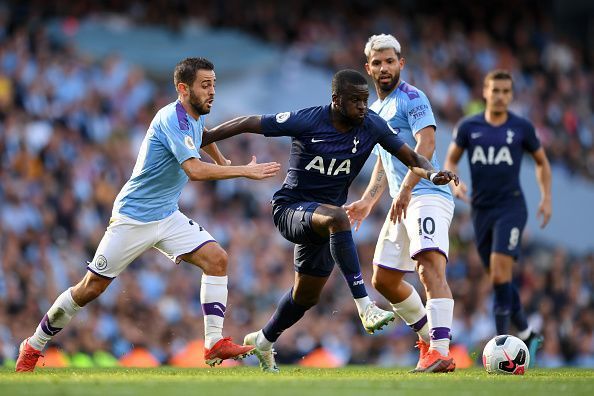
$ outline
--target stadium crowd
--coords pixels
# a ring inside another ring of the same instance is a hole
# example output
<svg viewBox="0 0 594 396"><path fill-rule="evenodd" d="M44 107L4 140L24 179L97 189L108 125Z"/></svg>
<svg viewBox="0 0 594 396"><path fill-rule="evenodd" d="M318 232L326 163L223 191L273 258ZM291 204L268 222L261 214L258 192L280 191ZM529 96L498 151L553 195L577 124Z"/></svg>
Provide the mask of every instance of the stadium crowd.
<svg viewBox="0 0 594 396"><path fill-rule="evenodd" d="M57 294L81 277L107 225L114 197L129 176L140 144L155 110L173 100L172 88L148 80L142 69L113 56L94 62L71 47L56 46L43 30L44 6L36 11L5 7L0 13L5 29L0 31L0 362L16 358L16 346L32 331ZM334 69L345 66L358 68L363 63L361 45L370 32L393 32L410 50L403 55L411 59L410 79L426 91L440 120L452 123L465 113L480 110L480 90L483 72L499 65L514 71L517 93L516 110L532 119L552 161L562 164L573 172L594 178L592 98L593 75L579 46L554 33L547 16L515 10L513 22L524 27L508 33L512 14L490 15L491 24L471 7L466 18L444 25L428 14L412 18L385 7L371 13L354 10L332 19L329 10L314 15L305 12L308 1L296 2L301 12L292 15L271 1L244 10L239 1L204 3L203 23L218 26L230 24L289 48L289 53L305 61ZM186 264L176 266L154 251L136 260L89 309L85 309L56 340L66 353L108 351L119 358L135 346L145 346L164 364L188 342L202 336L202 315L199 298L200 271ZM240 341L244 334L261 327L292 280L292 247L273 228L268 200L283 178L262 182L239 180L193 183L182 194L180 209L205 226L229 253L230 283L225 333ZM541 245L527 235L517 278L532 325L546 336L538 361L541 366L573 365L594 368L594 253L577 257L559 247ZM365 335L342 277L335 273L324 291L321 304L307 313L306 319L287 332L277 343L279 363L296 362L321 345L343 364L415 365L414 334L401 322L376 336ZM456 301L453 343L465 347L472 358L495 332L491 311L491 287L474 247L472 226L468 214L459 212L452 223L448 277ZM234 163L247 162L253 153L262 161L288 158L288 143L255 137L237 137L219 146ZM386 200L355 236L366 280L370 290L371 259L376 238L389 205ZM129 7L141 22L157 22L155 15L169 15L167 23L174 27L181 22L177 13L158 14L165 1L144 7L133 1ZM71 11L80 17L101 11L83 0ZM192 2L180 1L181 11L193 13ZM357 197L364 186L355 184L350 197ZM388 306L376 293L379 305Z"/></svg>

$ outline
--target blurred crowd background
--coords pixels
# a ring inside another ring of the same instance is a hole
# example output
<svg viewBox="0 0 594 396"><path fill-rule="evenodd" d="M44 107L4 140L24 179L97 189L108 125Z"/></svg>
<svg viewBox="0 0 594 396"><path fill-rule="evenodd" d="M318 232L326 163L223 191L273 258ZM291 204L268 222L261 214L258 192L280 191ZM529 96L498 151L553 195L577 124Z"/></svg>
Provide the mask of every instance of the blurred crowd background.
<svg viewBox="0 0 594 396"><path fill-rule="evenodd" d="M160 25L174 34L188 22L213 30L231 28L281 50L291 61L332 72L345 67L363 70L363 45L372 33L392 33L403 43L407 81L426 91L440 124L452 126L460 117L482 110L481 88L484 74L497 66L511 70L516 81L513 110L531 119L557 173L587 181L594 192L593 33L585 24L568 22L563 12L553 12L560 2L526 1L512 7L496 1L487 6L469 1L430 2L434 7L418 7L415 2L333 1L322 4L304 0L280 3L271 1L115 1L66 2L20 1L0 2L0 361L9 364L16 356L18 343L30 334L58 294L84 276L86 262L92 258L110 216L113 200L131 173L139 145L156 110L176 99L170 74L158 75L116 53L100 58L67 41L55 40L46 27L57 20L68 33L86 20L101 21L117 16L133 27ZM140 345L148 350L165 365L191 341L204 336L199 296L200 270L185 263L177 266L151 250L132 263L98 300L86 307L54 341L66 354L107 352L118 358ZM263 183L243 180L191 183L182 194L180 209L208 229L230 254L230 284L225 333L240 341L244 334L262 327L293 280L293 247L276 232L271 221L269 200L285 174ZM529 233L524 237L522 258L515 277L532 326L546 337L537 359L539 366L594 366L594 243L578 253ZM320 346L340 364L415 365L414 334L400 321L376 336L365 335L346 285L337 270L324 290L321 303L281 337L276 346L280 363L296 363ZM456 301L452 343L476 362L485 343L495 334L490 283L476 252L468 210L457 210L452 226L448 278ZM219 145L233 163L247 163L253 153L262 161L275 160L287 165L289 140L239 136ZM371 262L376 238L390 203L387 195L356 236L365 279L373 298L386 308L387 302L371 290ZM352 187L349 202L359 197L367 182L367 170ZM226 104L215 100L213 113ZM413 274L408 279L420 289L417 277ZM250 92L236 92L248 102ZM187 56L210 56L197 50Z"/></svg>

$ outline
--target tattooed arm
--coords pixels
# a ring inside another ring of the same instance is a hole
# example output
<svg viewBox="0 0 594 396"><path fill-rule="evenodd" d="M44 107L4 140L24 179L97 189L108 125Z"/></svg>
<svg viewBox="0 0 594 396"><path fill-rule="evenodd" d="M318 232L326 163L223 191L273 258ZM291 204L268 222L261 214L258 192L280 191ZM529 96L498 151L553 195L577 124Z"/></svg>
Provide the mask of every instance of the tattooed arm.
<svg viewBox="0 0 594 396"><path fill-rule="evenodd" d="M368 185L361 199L343 207L345 208L350 220L351 225L355 225L355 231L358 230L362 222L368 215L383 193L388 183L380 157L378 156L377 160Z"/></svg>

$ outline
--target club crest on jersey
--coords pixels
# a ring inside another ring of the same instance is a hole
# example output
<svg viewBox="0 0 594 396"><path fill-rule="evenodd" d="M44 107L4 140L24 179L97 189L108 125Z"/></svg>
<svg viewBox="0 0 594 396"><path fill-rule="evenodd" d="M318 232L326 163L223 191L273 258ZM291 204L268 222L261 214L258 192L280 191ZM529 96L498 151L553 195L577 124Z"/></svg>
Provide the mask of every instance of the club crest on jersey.
<svg viewBox="0 0 594 396"><path fill-rule="evenodd" d="M103 255L98 255L95 261L95 266L97 270L102 270L106 268L107 266L107 260L105 256Z"/></svg>
<svg viewBox="0 0 594 396"><path fill-rule="evenodd" d="M336 176L341 172L343 172L348 175L350 172L350 159L346 159L342 161L338 167L335 167L337 160L334 158L332 158L327 169L325 166L324 159L320 156L315 156L305 168L305 170L309 170L313 169L318 170L320 174Z"/></svg>
<svg viewBox="0 0 594 396"><path fill-rule="evenodd" d="M353 141L354 146L352 150L352 152L353 154L357 152L357 146L360 142L358 138L359 137L355 137Z"/></svg>
<svg viewBox="0 0 594 396"><path fill-rule="evenodd" d="M193 140L191 136L186 135L184 139L185 146L192 150L195 150L196 148Z"/></svg>
<svg viewBox="0 0 594 396"><path fill-rule="evenodd" d="M289 118L290 116L290 112L281 112L283 113L278 113L275 118L277 123L282 123L286 122Z"/></svg>
<svg viewBox="0 0 594 396"><path fill-rule="evenodd" d="M506 142L507 144L511 144L513 141L514 134L515 134L513 130L509 129L507 131L507 135Z"/></svg>

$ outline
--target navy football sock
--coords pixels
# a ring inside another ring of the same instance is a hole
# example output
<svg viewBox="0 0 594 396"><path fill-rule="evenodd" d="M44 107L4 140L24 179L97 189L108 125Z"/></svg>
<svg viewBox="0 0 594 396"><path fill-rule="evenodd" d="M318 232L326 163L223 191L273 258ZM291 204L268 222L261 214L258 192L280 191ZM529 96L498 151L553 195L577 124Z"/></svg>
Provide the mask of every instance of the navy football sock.
<svg viewBox="0 0 594 396"><path fill-rule="evenodd" d="M355 299L366 297L367 294L362 276L356 247L353 240L351 230L346 231L342 231L330 234L330 249L332 257L339 267L348 284L352 294Z"/></svg>
<svg viewBox="0 0 594 396"><path fill-rule="evenodd" d="M279 337L283 331L289 328L303 317L305 313L310 307L301 306L294 301L292 297L293 287L291 290L282 297L276 310L272 317L262 330L263 333L266 339L271 342L275 342Z"/></svg>
<svg viewBox="0 0 594 396"><path fill-rule="evenodd" d="M512 299L512 292L511 283L508 282L500 284L494 284L494 311L497 334L509 334L510 328L510 322Z"/></svg>
<svg viewBox="0 0 594 396"><path fill-rule="evenodd" d="M519 292L516 286L512 284L511 287L512 292L511 315L511 320L514 325L519 332L525 331L528 327L528 322L520 300Z"/></svg>

